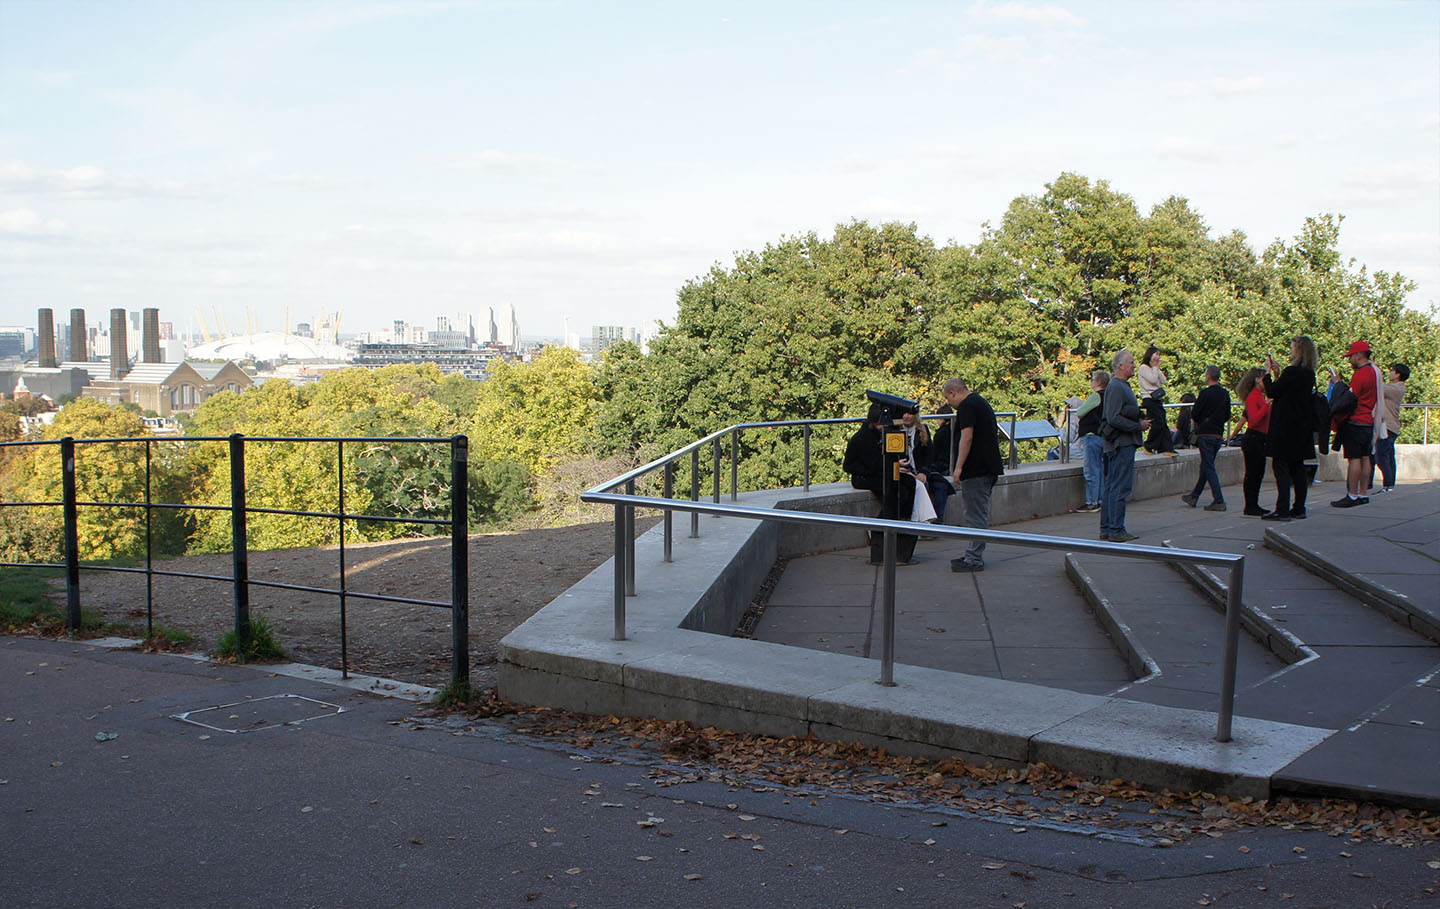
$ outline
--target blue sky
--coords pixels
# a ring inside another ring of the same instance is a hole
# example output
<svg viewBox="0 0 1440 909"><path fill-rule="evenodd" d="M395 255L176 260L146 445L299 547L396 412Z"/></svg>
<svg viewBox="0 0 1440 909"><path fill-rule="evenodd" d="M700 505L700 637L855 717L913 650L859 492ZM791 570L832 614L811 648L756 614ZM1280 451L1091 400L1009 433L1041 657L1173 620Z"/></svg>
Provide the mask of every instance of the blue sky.
<svg viewBox="0 0 1440 909"><path fill-rule="evenodd" d="M195 307L224 309L234 329L253 306L265 328L344 308L343 331L383 327L397 317L434 328L436 317L514 303L525 335L559 335L566 315L572 330L673 319L678 287L741 250L856 218L913 222L937 242L973 243L1016 195L1038 193L1062 171L1075 171L1133 196L1143 211L1171 194L1188 197L1216 235L1242 229L1258 252L1273 239L1294 237L1310 214L1343 213L1342 250L1375 270L1400 271L1420 284L1410 303L1421 310L1440 300L1440 2L1418 2L818 3L346 2L103 2L0 0L0 324L32 324L36 307L87 308L96 323L110 307L160 306L163 318L185 325Z"/></svg>

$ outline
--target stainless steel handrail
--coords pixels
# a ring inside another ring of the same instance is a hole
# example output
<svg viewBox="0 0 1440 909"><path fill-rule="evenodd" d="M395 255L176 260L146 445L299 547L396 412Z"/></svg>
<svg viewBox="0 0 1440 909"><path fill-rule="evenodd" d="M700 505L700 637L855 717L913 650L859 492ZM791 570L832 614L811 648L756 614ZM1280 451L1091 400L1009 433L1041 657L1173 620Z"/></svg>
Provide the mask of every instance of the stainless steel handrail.
<svg viewBox="0 0 1440 909"><path fill-rule="evenodd" d="M625 514L637 507L683 510L696 514L843 527L884 532L883 617L881 685L892 686L893 682L896 548L895 539L898 533L913 533L916 527L912 522L630 495L607 492L598 487L581 494L582 501L614 505L616 533L614 560L615 584L615 640L625 640L625 595L634 564L633 533L627 534ZM1243 583L1244 556L1234 554L1133 545L942 525L926 525L926 533L962 541L975 540L1039 549L1096 554L1174 563L1203 564L1226 568L1229 572L1223 664L1216 741L1229 742L1231 737Z"/></svg>

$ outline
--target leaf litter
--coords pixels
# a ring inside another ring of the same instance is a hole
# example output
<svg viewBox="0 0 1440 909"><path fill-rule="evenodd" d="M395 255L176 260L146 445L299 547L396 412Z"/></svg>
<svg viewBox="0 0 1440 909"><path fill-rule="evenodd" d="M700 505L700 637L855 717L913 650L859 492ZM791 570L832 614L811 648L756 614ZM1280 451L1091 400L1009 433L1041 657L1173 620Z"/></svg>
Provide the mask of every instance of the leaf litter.
<svg viewBox="0 0 1440 909"><path fill-rule="evenodd" d="M877 746L735 732L678 721L600 716L502 702L491 691L465 711L449 713L433 708L406 719L405 725L482 735L515 735L560 750L583 749L578 759L643 766L657 789L703 781L760 791L781 791L809 797L834 795L998 821L1019 832L1035 826L1161 846L1262 827L1326 832L1335 837L1407 847L1440 844L1440 816L1430 812L1338 799L1228 797L1200 791L1153 790L1123 779L1094 780L1041 763L1016 768L971 764L957 758L940 760L894 755Z"/></svg>

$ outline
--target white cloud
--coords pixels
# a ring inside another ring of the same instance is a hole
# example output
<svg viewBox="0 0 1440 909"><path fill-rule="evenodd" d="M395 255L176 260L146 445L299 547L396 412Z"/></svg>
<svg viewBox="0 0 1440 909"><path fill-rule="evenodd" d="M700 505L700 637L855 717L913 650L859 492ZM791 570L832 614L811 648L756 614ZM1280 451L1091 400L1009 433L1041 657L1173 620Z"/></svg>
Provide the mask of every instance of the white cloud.
<svg viewBox="0 0 1440 909"><path fill-rule="evenodd" d="M1247 76L1235 78L1214 78L1209 80L1207 84L1210 90L1221 95L1234 95L1251 94L1263 91L1266 87L1266 80L1257 76Z"/></svg>
<svg viewBox="0 0 1440 909"><path fill-rule="evenodd" d="M1046 29L1067 29L1080 28L1085 24L1083 19L1061 6L1053 3L1034 4L1019 2L991 2L987 0L980 0L969 7L970 17L987 22L1016 23Z"/></svg>
<svg viewBox="0 0 1440 909"><path fill-rule="evenodd" d="M46 218L29 209L13 209L0 212L0 234L33 238L56 237L64 235L68 232L66 223L62 219Z"/></svg>
<svg viewBox="0 0 1440 909"><path fill-rule="evenodd" d="M515 154L493 149L487 149L475 155L441 158L437 162L440 166L463 171L476 171L487 174L512 176L522 175L553 176L559 174L599 173L598 168L582 166L562 159L544 156Z"/></svg>
<svg viewBox="0 0 1440 909"><path fill-rule="evenodd" d="M96 166L84 164L61 170L40 170L22 161L13 161L0 166L0 191L70 198L159 198L198 197L211 194L208 190L174 181L158 181L136 176L111 174Z"/></svg>
<svg viewBox="0 0 1440 909"><path fill-rule="evenodd" d="M1217 162L1234 161L1240 157L1236 150L1204 139L1171 136L1163 138L1153 144L1152 149L1158 156L1213 163Z"/></svg>

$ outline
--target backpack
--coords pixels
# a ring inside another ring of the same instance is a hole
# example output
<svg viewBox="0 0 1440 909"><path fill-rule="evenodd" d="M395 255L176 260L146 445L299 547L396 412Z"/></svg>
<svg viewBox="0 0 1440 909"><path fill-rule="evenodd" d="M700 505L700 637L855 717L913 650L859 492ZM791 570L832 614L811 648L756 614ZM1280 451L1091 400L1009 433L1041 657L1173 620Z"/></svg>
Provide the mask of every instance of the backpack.
<svg viewBox="0 0 1440 909"><path fill-rule="evenodd" d="M1331 405L1325 395L1317 391L1312 391L1312 415L1313 431L1318 438L1319 453L1323 456L1329 454L1329 434L1331 418Z"/></svg>

